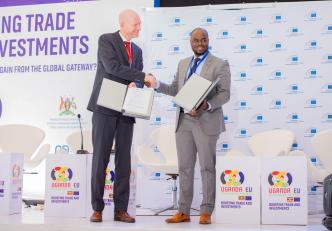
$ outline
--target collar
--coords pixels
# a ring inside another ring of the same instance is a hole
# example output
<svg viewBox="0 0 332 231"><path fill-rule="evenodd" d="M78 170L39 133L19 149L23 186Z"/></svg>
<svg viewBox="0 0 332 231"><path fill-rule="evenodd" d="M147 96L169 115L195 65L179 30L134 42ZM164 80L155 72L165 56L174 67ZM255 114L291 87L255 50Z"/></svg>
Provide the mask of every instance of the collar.
<svg viewBox="0 0 332 231"><path fill-rule="evenodd" d="M120 30L119 33L119 34L121 38L123 41L123 42L127 41L125 42L130 42L132 41L128 41L122 34Z"/></svg>
<svg viewBox="0 0 332 231"><path fill-rule="evenodd" d="M195 58L199 58L200 59L199 62L200 63L204 61L207 57L209 54L209 50L206 51L206 52L199 56L196 56L195 53L192 59L192 63Z"/></svg>
<svg viewBox="0 0 332 231"><path fill-rule="evenodd" d="M203 57L205 53L203 55L197 56L194 54L194 59L197 58L202 59L202 57Z"/></svg>
<svg viewBox="0 0 332 231"><path fill-rule="evenodd" d="M194 53L194 58L192 59L199 58L202 60L202 57L204 60L207 55L208 55L209 51L208 49L206 52L199 56L196 56Z"/></svg>

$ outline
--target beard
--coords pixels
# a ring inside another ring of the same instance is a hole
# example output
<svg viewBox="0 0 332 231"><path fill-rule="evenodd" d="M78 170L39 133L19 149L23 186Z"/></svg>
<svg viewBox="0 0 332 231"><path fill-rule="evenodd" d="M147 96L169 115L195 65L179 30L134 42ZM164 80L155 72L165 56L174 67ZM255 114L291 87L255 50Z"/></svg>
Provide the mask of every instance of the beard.
<svg viewBox="0 0 332 231"><path fill-rule="evenodd" d="M197 56L201 56L205 53L201 53L195 52L193 53Z"/></svg>
<svg viewBox="0 0 332 231"><path fill-rule="evenodd" d="M197 56L201 56L208 50L205 50L201 52L195 51L194 50L194 54Z"/></svg>

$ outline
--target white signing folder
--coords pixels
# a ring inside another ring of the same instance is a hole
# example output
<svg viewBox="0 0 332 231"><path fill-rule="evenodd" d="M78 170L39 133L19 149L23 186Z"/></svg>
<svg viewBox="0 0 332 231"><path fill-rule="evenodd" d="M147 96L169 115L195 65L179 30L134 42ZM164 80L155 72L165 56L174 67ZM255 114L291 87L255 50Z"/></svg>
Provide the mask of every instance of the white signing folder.
<svg viewBox="0 0 332 231"><path fill-rule="evenodd" d="M196 109L198 108L203 101L218 83L220 79L218 77L215 81L211 81L204 78L194 73L186 82L174 98L173 101L178 105L188 111L190 111L195 108Z"/></svg>
<svg viewBox="0 0 332 231"><path fill-rule="evenodd" d="M145 119L150 119L151 114L154 95L154 90L151 88L128 88L128 86L124 84L120 83L104 78L101 87L99 95L97 102L98 105L117 111L122 112L124 115L134 117Z"/></svg>

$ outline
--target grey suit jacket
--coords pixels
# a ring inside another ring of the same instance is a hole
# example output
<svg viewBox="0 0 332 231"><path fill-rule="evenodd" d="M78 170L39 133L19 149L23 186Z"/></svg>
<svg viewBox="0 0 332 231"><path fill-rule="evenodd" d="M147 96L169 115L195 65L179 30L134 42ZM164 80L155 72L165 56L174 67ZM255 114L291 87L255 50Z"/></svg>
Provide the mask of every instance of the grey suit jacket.
<svg viewBox="0 0 332 231"><path fill-rule="evenodd" d="M201 71L200 75L205 78L212 81L218 78L221 78L218 84L207 97L208 102L211 106L211 110L203 112L198 116L199 124L204 133L208 135L218 135L225 130L224 118L223 114L222 105L229 101L230 95L230 85L231 81L230 76L231 76L228 62L216 57L211 54L208 54ZM183 87L189 66L192 59L192 56L187 58L180 61L178 65L176 76L173 82L168 85L164 83L160 82L160 86L158 90L160 92L168 95L175 96L179 90ZM179 123L180 109L181 108L177 107L176 118L176 132L180 124Z"/></svg>
<svg viewBox="0 0 332 231"><path fill-rule="evenodd" d="M136 44L132 43L132 51L133 55L132 64L130 65L123 41L118 31L113 33L104 34L100 36L98 43L98 57L97 70L95 78L94 84L91 95L88 105L87 109L91 111L113 116L122 116L121 113L98 105L97 102L102 82L104 78L110 79L117 82L128 85L131 82L135 82L143 86L144 82L145 73L142 72L143 66L142 51ZM136 120L132 117L123 116L123 119L133 123Z"/></svg>

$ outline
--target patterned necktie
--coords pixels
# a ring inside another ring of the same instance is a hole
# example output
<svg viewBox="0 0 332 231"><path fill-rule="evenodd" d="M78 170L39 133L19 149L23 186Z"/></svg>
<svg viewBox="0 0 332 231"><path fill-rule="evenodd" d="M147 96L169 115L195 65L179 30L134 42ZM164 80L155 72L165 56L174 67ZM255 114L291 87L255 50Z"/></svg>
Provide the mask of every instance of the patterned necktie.
<svg viewBox="0 0 332 231"><path fill-rule="evenodd" d="M194 63L190 70L187 80L191 77L192 74L196 72L197 67L197 63L200 61L200 58L195 58L194 61Z"/></svg>
<svg viewBox="0 0 332 231"><path fill-rule="evenodd" d="M124 41L125 46L128 57L129 62L131 65L132 61L132 56L131 43L127 41Z"/></svg>

